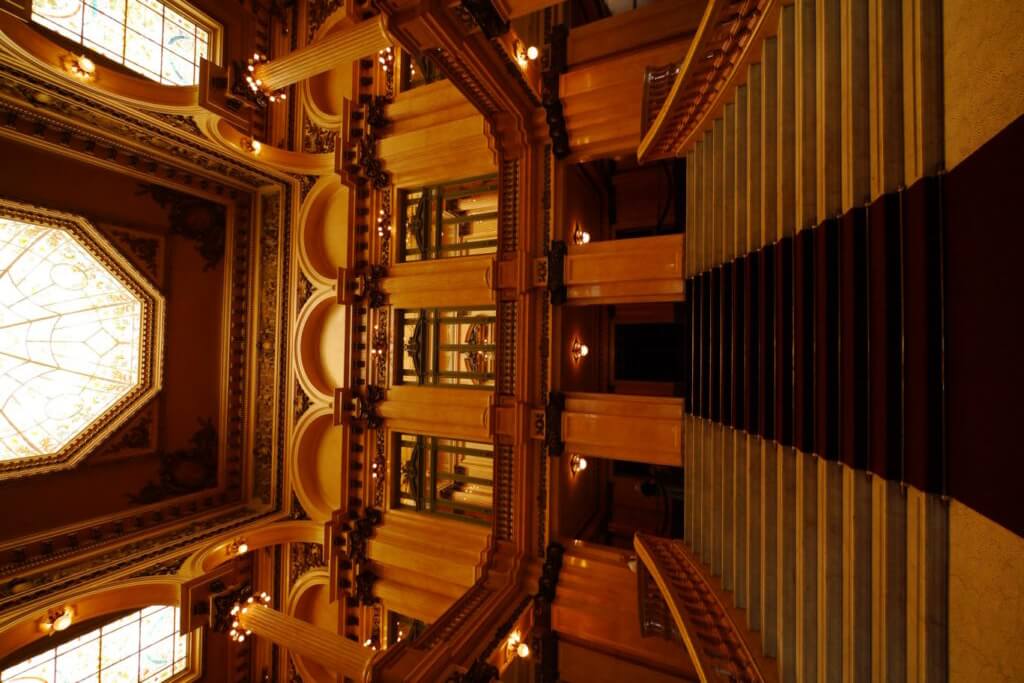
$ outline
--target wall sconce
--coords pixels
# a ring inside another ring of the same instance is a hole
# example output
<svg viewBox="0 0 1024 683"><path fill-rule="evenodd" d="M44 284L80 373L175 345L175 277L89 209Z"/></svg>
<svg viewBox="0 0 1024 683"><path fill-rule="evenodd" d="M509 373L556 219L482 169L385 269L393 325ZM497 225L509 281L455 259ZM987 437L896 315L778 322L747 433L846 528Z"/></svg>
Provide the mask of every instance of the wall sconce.
<svg viewBox="0 0 1024 683"><path fill-rule="evenodd" d="M84 55L74 55L68 54L61 58L62 65L67 72L76 77L84 81L91 81L95 79L96 65L91 59Z"/></svg>
<svg viewBox="0 0 1024 683"><path fill-rule="evenodd" d="M252 57L248 61L246 79L248 85L254 94L261 94L266 97L272 103L287 100L287 95L283 90L279 91L272 91L263 84L262 80L255 75L255 71L256 67L267 61L267 56L260 53L254 53Z"/></svg>
<svg viewBox="0 0 1024 683"><path fill-rule="evenodd" d="M589 353L589 347L585 344L577 337L573 339L570 349L570 355L574 364L578 365L582 358L586 357Z"/></svg>
<svg viewBox="0 0 1024 683"><path fill-rule="evenodd" d="M525 69L529 64L529 62L534 61L539 57L539 51L537 47L531 46L524 48L523 44L519 41L514 44L514 51L517 63L519 64L520 68Z"/></svg>
<svg viewBox="0 0 1024 683"><path fill-rule="evenodd" d="M49 635L58 632L64 631L72 625L74 616L74 610L68 606L64 606L51 611L40 625L41 630Z"/></svg>
<svg viewBox="0 0 1024 683"><path fill-rule="evenodd" d="M255 155L259 155L262 148L261 143L255 139L245 137L239 143L242 150Z"/></svg>
<svg viewBox="0 0 1024 683"><path fill-rule="evenodd" d="M237 539L230 544L227 548L227 553L230 555L243 555L248 552L249 548L248 544L242 539Z"/></svg>
<svg viewBox="0 0 1024 683"><path fill-rule="evenodd" d="M506 657L510 660L514 655L524 659L530 656L530 649L528 644L522 641L521 633L517 629L509 635L506 646Z"/></svg>
<svg viewBox="0 0 1024 683"><path fill-rule="evenodd" d="M271 597L267 592L262 592L256 596L249 596L246 601L237 603L233 606L230 613L233 618L231 630L229 632L229 636L234 642L239 643L244 642L246 637L252 634L252 631L242 626L240 622L240 617L248 611L253 606L260 604L267 607L271 602Z"/></svg>
<svg viewBox="0 0 1024 683"><path fill-rule="evenodd" d="M570 458L570 470L573 477L575 477L578 473L587 469L588 464L585 458L577 454L573 454Z"/></svg>
<svg viewBox="0 0 1024 683"><path fill-rule="evenodd" d="M577 223L573 232L573 241L575 245L583 245L588 243L591 241L591 237L590 233L582 229L581 225Z"/></svg>

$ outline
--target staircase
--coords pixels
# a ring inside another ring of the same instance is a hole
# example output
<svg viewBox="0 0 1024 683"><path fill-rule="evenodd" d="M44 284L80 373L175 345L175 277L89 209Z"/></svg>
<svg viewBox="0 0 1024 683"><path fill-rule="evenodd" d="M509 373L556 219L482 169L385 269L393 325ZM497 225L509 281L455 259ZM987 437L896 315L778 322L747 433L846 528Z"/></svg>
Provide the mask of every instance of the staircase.
<svg viewBox="0 0 1024 683"><path fill-rule="evenodd" d="M710 575L719 579L724 601L741 611L745 627L759 635L761 654L774 659L781 681L893 681L946 679L944 594L947 511L945 502L917 490L688 414L684 419L686 445L685 544Z"/></svg>

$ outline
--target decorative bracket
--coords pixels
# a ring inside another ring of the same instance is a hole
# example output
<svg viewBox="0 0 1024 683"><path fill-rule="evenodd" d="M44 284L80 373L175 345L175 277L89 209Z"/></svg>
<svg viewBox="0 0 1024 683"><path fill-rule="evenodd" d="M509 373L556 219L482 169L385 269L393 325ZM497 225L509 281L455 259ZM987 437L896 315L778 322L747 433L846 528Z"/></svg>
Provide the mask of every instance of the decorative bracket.
<svg viewBox="0 0 1024 683"><path fill-rule="evenodd" d="M369 568L370 561L367 555L367 544L383 517L379 509L369 507L364 509L362 516L354 516L340 512L335 512L330 522L325 525L325 541L329 550L329 568L332 580L331 601L336 600L339 592L344 592L351 598L365 605L374 603L364 601L372 598L372 586L377 577Z"/></svg>
<svg viewBox="0 0 1024 683"><path fill-rule="evenodd" d="M564 281L564 264L567 253L567 246L565 242L554 239L546 251L547 260L546 277L546 282L551 305L559 305L565 303L567 299L567 293Z"/></svg>
<svg viewBox="0 0 1024 683"><path fill-rule="evenodd" d="M376 405L385 398L385 390L381 387L374 385L367 385L365 394L356 394L353 398L353 404L352 419L365 421L368 427L377 429L383 424L383 420L377 411Z"/></svg>
<svg viewBox="0 0 1024 683"><path fill-rule="evenodd" d="M378 577L372 570L361 566L359 572L355 575L354 588L352 596L359 605L366 606L370 606L376 604L379 599L373 595L373 587Z"/></svg>
<svg viewBox="0 0 1024 683"><path fill-rule="evenodd" d="M381 282L387 275L387 269L382 265L370 265L367 270L356 275L353 282L353 295L360 300L366 299L370 308L378 308L386 305L386 295L381 288Z"/></svg>
<svg viewBox="0 0 1024 683"><path fill-rule="evenodd" d="M565 398L563 394L554 391L549 394L549 399L544 412L545 429L544 440L550 456L560 456L564 451L564 444L562 440L561 419L565 406Z"/></svg>
<svg viewBox="0 0 1024 683"><path fill-rule="evenodd" d="M570 152L569 139L566 126L563 107L559 95L560 76L568 70L568 52L567 48L568 28L564 23L552 27L549 38L550 45L545 69L542 75L542 90L541 95L542 105L546 111L550 137L552 142L552 152L557 159L565 158Z"/></svg>

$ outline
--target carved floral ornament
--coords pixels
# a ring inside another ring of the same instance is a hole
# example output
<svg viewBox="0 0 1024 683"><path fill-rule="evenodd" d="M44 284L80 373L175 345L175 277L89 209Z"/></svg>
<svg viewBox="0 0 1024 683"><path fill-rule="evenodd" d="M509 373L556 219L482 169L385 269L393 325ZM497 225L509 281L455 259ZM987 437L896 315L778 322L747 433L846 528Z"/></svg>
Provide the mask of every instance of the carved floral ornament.
<svg viewBox="0 0 1024 683"><path fill-rule="evenodd" d="M0 345L5 351L0 368L3 426L0 430L0 479L71 467L88 455L101 441L125 423L162 387L164 299L148 280L87 221L79 217L0 199Z"/></svg>

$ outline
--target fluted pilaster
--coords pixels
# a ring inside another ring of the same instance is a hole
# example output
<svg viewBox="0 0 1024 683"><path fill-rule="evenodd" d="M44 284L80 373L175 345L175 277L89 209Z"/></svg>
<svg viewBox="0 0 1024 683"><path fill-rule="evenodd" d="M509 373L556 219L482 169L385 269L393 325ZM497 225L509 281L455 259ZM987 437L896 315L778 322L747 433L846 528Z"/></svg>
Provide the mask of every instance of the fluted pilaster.
<svg viewBox="0 0 1024 683"><path fill-rule="evenodd" d="M256 604L248 606L238 617L242 627L287 649L296 655L314 660L333 672L354 680L363 680L364 670L373 652L340 634L334 633L268 607Z"/></svg>
<svg viewBox="0 0 1024 683"><path fill-rule="evenodd" d="M383 15L373 19L359 23L349 29L328 35L321 40L276 59L257 65L254 76L261 80L263 85L271 90L278 90L336 67L346 65L357 59L374 55L380 50L392 44L387 34Z"/></svg>

